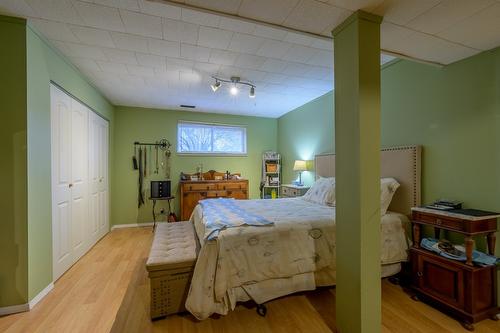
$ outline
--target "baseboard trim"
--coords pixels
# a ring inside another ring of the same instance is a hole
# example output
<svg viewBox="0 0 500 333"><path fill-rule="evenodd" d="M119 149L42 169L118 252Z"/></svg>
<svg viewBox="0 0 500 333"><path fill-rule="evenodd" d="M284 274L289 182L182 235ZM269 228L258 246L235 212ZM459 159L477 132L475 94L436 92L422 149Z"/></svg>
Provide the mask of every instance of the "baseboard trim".
<svg viewBox="0 0 500 333"><path fill-rule="evenodd" d="M0 316L3 316L12 314L16 313L29 311L29 303L24 303L26 304L22 304L4 307L0 307Z"/></svg>
<svg viewBox="0 0 500 333"><path fill-rule="evenodd" d="M124 228L139 227L146 227L153 226L154 223L152 222L149 222L145 223L141 223L123 224L114 225L111 227L111 231L115 230L116 229Z"/></svg>
<svg viewBox="0 0 500 333"><path fill-rule="evenodd" d="M33 309L37 303L41 301L54 287L54 283L52 282L46 287L29 302L29 310Z"/></svg>

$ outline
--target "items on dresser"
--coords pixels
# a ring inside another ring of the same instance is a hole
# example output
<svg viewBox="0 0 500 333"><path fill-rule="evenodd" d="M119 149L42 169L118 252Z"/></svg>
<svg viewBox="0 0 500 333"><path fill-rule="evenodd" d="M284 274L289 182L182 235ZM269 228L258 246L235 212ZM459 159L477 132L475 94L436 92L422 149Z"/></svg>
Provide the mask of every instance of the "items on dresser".
<svg viewBox="0 0 500 333"><path fill-rule="evenodd" d="M469 330L474 330L473 324L486 318L497 319L496 314L500 313L497 303L496 283L497 279L497 265L480 266L474 265L473 255L474 245L474 237L486 236L489 254L494 256L497 226L497 219L500 215L493 215L477 216L461 214L451 211L443 211L420 207L412 209L413 239L413 246L410 250L412 271L412 279L411 286L416 295L459 319L464 327ZM434 228L434 237L439 240L441 230L456 232L465 236L465 262L461 262L438 255L421 247L421 232L422 226L429 226Z"/></svg>
<svg viewBox="0 0 500 333"><path fill-rule="evenodd" d="M281 186L281 193L282 197L297 197L302 196L308 191L310 187L294 185L292 184L286 184Z"/></svg>
<svg viewBox="0 0 500 333"><path fill-rule="evenodd" d="M180 187L180 198L181 220L189 220L194 209L200 200L211 198L225 198L248 199L248 180L239 178L242 176L239 173L231 174L227 172L223 173L211 170L200 175L203 180L192 180L193 175L183 173L181 176ZM226 174L231 179L223 179Z"/></svg>

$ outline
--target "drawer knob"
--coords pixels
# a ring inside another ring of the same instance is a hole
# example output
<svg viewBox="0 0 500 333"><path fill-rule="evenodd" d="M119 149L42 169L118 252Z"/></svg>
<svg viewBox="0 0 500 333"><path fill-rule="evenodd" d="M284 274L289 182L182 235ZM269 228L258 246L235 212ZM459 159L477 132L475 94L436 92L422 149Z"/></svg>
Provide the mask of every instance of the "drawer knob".
<svg viewBox="0 0 500 333"><path fill-rule="evenodd" d="M441 225L442 224L442 220L438 218L437 220L436 218L436 224Z"/></svg>
<svg viewBox="0 0 500 333"><path fill-rule="evenodd" d="M417 275L420 279L423 275L423 273L419 271L418 273L417 271Z"/></svg>

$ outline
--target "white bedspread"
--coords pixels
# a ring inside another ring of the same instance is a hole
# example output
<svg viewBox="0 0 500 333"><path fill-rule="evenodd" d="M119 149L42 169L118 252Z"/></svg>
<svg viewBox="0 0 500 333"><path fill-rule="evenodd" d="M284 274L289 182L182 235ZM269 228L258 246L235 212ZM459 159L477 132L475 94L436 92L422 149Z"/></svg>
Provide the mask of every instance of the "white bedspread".
<svg viewBox="0 0 500 333"><path fill-rule="evenodd" d="M205 319L214 313L225 314L236 306L236 302L251 298L260 303L298 291L315 289L316 284L335 284L335 208L312 203L296 198L270 200L242 200L237 202L244 210L256 213L275 224L264 226L241 226L222 230L216 240L204 241L206 231L202 208L198 205L195 209L191 218L202 246L196 264L189 294L185 306L197 319ZM407 242L402 224L407 218L400 214L390 213L382 216L381 233L381 264L388 264L407 260ZM322 282L315 281L315 272L322 272Z"/></svg>

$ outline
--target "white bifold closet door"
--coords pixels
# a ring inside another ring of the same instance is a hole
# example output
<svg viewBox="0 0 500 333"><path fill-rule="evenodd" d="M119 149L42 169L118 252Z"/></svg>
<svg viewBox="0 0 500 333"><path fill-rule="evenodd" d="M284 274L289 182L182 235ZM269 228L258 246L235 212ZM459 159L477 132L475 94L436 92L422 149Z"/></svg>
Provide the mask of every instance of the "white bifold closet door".
<svg viewBox="0 0 500 333"><path fill-rule="evenodd" d="M107 121L98 116L86 106L55 86L51 85L52 168L52 219L53 251L53 280L57 279L79 259L108 231L108 182L107 178L108 148L108 125ZM93 173L94 163L99 165L98 187L99 193L104 193L98 201L99 216L94 221L93 208ZM101 125L95 134L93 125L96 121ZM93 231L95 222L99 224L97 231Z"/></svg>

